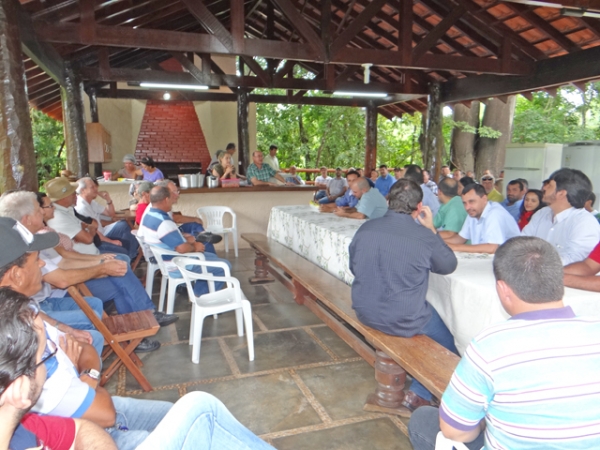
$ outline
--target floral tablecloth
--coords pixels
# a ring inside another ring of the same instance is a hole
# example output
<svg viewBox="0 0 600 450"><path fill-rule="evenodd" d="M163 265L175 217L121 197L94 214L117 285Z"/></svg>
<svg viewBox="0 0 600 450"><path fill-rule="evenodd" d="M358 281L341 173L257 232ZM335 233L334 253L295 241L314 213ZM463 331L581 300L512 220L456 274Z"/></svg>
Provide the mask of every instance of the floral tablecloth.
<svg viewBox="0 0 600 450"><path fill-rule="evenodd" d="M271 209L267 236L284 245L346 283L350 285L354 277L349 270L349 259L348 248L356 231L366 220L342 218L330 213L320 213L315 207L308 205L301 205L297 206L276 206Z"/></svg>

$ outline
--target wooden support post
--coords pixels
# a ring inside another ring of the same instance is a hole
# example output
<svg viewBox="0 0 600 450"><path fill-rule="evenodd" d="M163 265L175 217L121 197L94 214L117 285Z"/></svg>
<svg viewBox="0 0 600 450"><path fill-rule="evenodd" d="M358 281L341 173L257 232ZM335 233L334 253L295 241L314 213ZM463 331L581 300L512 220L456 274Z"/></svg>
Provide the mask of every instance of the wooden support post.
<svg viewBox="0 0 600 450"><path fill-rule="evenodd" d="M376 350L375 377L378 384L375 392L369 395L363 409L367 411L399 415L403 417L410 417L412 412L401 404L404 399L404 389L406 378L406 372L391 358L386 354L380 350Z"/></svg>
<svg viewBox="0 0 600 450"><path fill-rule="evenodd" d="M91 88L87 91L89 99L90 105L91 123L99 123L99 117L97 99L97 93L96 88ZM98 177L102 176L103 169L102 167L102 163L94 163L94 177L98 178Z"/></svg>
<svg viewBox="0 0 600 450"><path fill-rule="evenodd" d="M248 123L249 107L249 95L248 90L242 88L238 88L237 93L237 120L238 142L238 146L239 164L238 173L245 174L246 168L252 161L249 145L249 127Z"/></svg>
<svg viewBox="0 0 600 450"><path fill-rule="evenodd" d="M32 133L32 129L25 83L23 56L19 31L17 13L18 2L2 0L0 4L0 71L0 136L0 156L2 161L0 165L0 193L10 189L24 189L30 191L38 191L36 164Z"/></svg>
<svg viewBox="0 0 600 450"><path fill-rule="evenodd" d="M255 275L248 280L252 284L264 284L271 283L275 281L272 277L269 276L268 264L269 264L267 257L259 251L255 250L256 254L255 261Z"/></svg>
<svg viewBox="0 0 600 450"><path fill-rule="evenodd" d="M83 101L82 97L83 85L81 80L75 73L70 63L65 63L65 86L61 88L61 94L63 106L63 119L66 144L67 168L79 178L86 176L89 170L88 148L85 121Z"/></svg>
<svg viewBox="0 0 600 450"><path fill-rule="evenodd" d="M364 173L367 177L371 170L377 167L377 115L378 117L377 106L371 100L366 107L366 145L365 158Z"/></svg>
<svg viewBox="0 0 600 450"><path fill-rule="evenodd" d="M440 87L439 83L432 83L429 88L430 90L427 107L427 119L425 125L425 150L423 160L424 168L429 170L435 159L435 163L434 180L439 180L441 175L441 167L443 164L443 150L442 121L442 110L443 106L440 100Z"/></svg>

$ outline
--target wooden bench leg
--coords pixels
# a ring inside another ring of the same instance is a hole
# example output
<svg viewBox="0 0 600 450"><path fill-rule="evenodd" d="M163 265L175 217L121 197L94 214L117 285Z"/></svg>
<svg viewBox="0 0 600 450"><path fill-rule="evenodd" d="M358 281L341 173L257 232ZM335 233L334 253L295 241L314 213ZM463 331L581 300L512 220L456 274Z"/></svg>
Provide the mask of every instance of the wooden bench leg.
<svg viewBox="0 0 600 450"><path fill-rule="evenodd" d="M375 392L369 395L363 409L367 411L399 415L403 417L411 417L411 411L400 404L404 398L404 389L406 378L406 372L392 359L386 353L376 349L375 378L378 384Z"/></svg>
<svg viewBox="0 0 600 450"><path fill-rule="evenodd" d="M255 284L263 284L272 283L276 280L269 275L268 266L268 258L257 250L255 250L256 255L255 262L255 274L253 277L249 278L249 282L254 285Z"/></svg>
<svg viewBox="0 0 600 450"><path fill-rule="evenodd" d="M132 340L123 348L120 343L116 343L111 346L118 357L101 375L100 385L103 386L123 363L140 385L145 392L148 392L154 390L139 368L139 366L143 365L137 356L132 352L142 340L141 338Z"/></svg>

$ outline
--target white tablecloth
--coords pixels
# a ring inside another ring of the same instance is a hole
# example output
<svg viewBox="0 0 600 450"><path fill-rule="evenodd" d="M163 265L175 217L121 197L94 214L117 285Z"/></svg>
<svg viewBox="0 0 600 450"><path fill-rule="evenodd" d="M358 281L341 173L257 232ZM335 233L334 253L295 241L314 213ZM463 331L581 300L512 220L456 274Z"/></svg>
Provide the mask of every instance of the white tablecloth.
<svg viewBox="0 0 600 450"><path fill-rule="evenodd" d="M493 256L458 253L458 267L454 273L446 276L430 274L429 286L427 299L436 309L454 336L457 349L462 354L472 339L483 329L489 325L506 320L509 316L502 308L495 289L495 280L492 269ZM268 236L289 248L350 285L353 279L348 267L349 262L348 247L356 231L364 221L340 218L332 214L320 213L310 206L286 206L272 208L269 224ZM564 303L572 307L577 315L600 315L600 294L587 291L565 288Z"/></svg>
<svg viewBox="0 0 600 450"><path fill-rule="evenodd" d="M270 215L267 236L282 244L348 284L352 284L353 276L349 270L349 260L348 247L356 231L365 220L341 218L331 213L321 213L314 207L307 205L298 206L277 206L272 208Z"/></svg>

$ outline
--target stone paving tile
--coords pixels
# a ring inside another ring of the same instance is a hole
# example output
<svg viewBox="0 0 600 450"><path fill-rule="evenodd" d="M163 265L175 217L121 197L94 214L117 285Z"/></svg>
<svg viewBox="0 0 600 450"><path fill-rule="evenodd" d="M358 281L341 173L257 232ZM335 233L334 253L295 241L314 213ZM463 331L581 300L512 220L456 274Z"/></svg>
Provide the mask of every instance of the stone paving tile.
<svg viewBox="0 0 600 450"><path fill-rule="evenodd" d="M179 391L178 389L172 389L170 390L154 390L150 392L138 394L131 395L131 397L135 398L153 400L168 401L174 403L180 398Z"/></svg>
<svg viewBox="0 0 600 450"><path fill-rule="evenodd" d="M292 379L289 373L280 373L218 382L189 387L188 392L195 390L205 391L214 395L222 401L237 419L255 433L260 434L313 425L320 423L319 417Z"/></svg>
<svg viewBox="0 0 600 450"><path fill-rule="evenodd" d="M242 373L248 373L296 366L306 364L332 361L329 356L304 330L288 330L284 331L254 335L255 361L249 362L245 337L238 337L224 338L227 345L232 351L234 360Z"/></svg>
<svg viewBox="0 0 600 450"><path fill-rule="evenodd" d="M304 306L293 303L294 304L272 304L254 309L254 312L269 330L315 325L323 323L320 319L313 314L309 309Z"/></svg>
<svg viewBox="0 0 600 450"><path fill-rule="evenodd" d="M332 428L293 435L272 440L273 446L279 450L312 450L316 449L339 450L361 450L380 449L411 450L412 446L405 435L387 418L381 418Z"/></svg>
<svg viewBox="0 0 600 450"><path fill-rule="evenodd" d="M237 335L237 328L234 311L219 314L217 319L214 319L213 316L206 316L203 322L202 338L211 337L216 337ZM189 339L191 317L191 313L186 314L181 314L180 320L174 324L176 327L177 335L179 340L185 340ZM257 323L253 320L253 331L259 331ZM246 332L244 328L244 333Z"/></svg>
<svg viewBox="0 0 600 450"><path fill-rule="evenodd" d="M163 346L157 351L140 355L144 365L142 371L153 387L182 383L231 375L231 371L217 341L213 340L202 341L200 363L194 365L191 360L192 352L192 347L186 343ZM128 371L126 379L126 390L140 390L139 384Z"/></svg>
<svg viewBox="0 0 600 450"><path fill-rule="evenodd" d="M324 327L317 327L311 328L312 332L330 349L339 357L343 359L360 356L328 327L322 326Z"/></svg>
<svg viewBox="0 0 600 450"><path fill-rule="evenodd" d="M333 420L338 420L365 415L363 408L367 395L375 391L377 384L374 377L373 369L367 362L360 361L308 369L297 370L297 373Z"/></svg>

